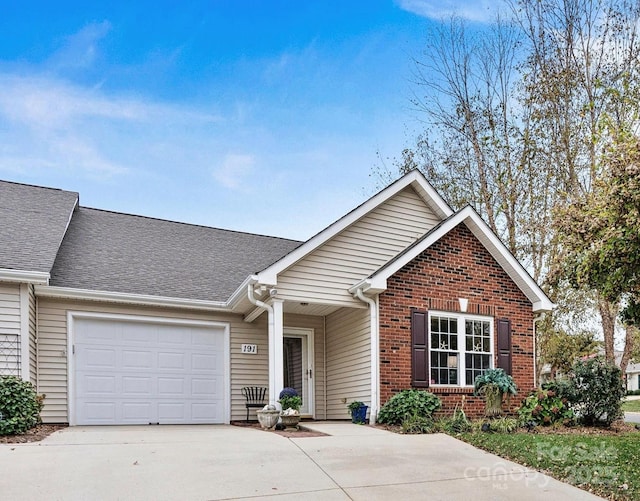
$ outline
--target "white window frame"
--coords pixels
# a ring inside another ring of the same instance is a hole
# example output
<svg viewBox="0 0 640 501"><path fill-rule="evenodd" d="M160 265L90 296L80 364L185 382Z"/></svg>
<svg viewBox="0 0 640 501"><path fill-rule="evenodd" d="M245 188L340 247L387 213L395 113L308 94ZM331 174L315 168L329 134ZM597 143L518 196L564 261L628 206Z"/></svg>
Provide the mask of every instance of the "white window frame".
<svg viewBox="0 0 640 501"><path fill-rule="evenodd" d="M428 355L430 387L455 388L473 388L473 384L469 385L465 384L466 378L466 359L465 354L475 352L467 352L465 348L466 344L465 335L465 320L489 322L490 336L490 368L495 368L495 334L494 317L475 315L458 312L451 312L434 310L428 312L428 333L429 351ZM458 350L447 349L446 351L455 352L458 354L458 378L459 384L439 384L431 382L431 354L434 348L431 345L431 322L432 316L437 317L456 318L458 326L457 332L458 342ZM481 353L486 354L486 352Z"/></svg>

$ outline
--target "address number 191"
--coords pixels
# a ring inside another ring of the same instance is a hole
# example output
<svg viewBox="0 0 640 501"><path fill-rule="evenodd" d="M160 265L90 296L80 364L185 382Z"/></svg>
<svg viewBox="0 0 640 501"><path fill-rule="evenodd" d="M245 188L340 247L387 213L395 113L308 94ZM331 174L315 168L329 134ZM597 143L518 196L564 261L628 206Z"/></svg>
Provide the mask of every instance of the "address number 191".
<svg viewBox="0 0 640 501"><path fill-rule="evenodd" d="M241 347L241 352L244 354L257 354L257 345L255 344L242 344Z"/></svg>

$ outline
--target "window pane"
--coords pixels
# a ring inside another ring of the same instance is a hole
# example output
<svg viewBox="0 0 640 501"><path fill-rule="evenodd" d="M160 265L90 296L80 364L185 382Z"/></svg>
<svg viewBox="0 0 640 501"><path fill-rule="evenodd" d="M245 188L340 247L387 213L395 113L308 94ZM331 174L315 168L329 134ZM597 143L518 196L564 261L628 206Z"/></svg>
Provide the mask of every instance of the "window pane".
<svg viewBox="0 0 640 501"><path fill-rule="evenodd" d="M483 338L483 351L485 352L489 352L490 350L490 340L489 338L485 338L484 340Z"/></svg>
<svg viewBox="0 0 640 501"><path fill-rule="evenodd" d="M454 350L458 350L458 340L457 335L451 335L450 340L449 339L450 343L449 349Z"/></svg>
<svg viewBox="0 0 640 501"><path fill-rule="evenodd" d="M431 348L438 348L439 346L439 337L437 333L436 334L432 333L431 336Z"/></svg>
<svg viewBox="0 0 640 501"><path fill-rule="evenodd" d="M430 328L431 332L437 332L439 331L438 324L439 326L438 317L432 317L431 320L431 326Z"/></svg>

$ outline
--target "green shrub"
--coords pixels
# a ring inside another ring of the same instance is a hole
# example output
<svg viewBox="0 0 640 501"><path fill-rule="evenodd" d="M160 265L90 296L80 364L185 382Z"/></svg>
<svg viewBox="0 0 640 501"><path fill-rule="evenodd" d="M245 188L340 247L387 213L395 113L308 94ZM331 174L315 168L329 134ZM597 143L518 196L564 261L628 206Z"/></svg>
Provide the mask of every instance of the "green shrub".
<svg viewBox="0 0 640 501"><path fill-rule="evenodd" d="M439 429L444 432L454 434L468 432L472 430L472 423L468 419L463 410L455 409L452 416L443 418L439 422Z"/></svg>
<svg viewBox="0 0 640 501"><path fill-rule="evenodd" d="M572 380L567 377L560 377L546 383L542 384L542 390L549 390L554 392L556 396L562 399L566 399L570 405L576 397Z"/></svg>
<svg viewBox="0 0 640 501"><path fill-rule="evenodd" d="M622 410L622 398L626 395L621 375L621 371L617 366L608 364L601 356L584 361L580 361L574 364L570 377L574 393L571 398L578 419L584 424L590 426L602 424L609 426L623 415Z"/></svg>
<svg viewBox="0 0 640 501"><path fill-rule="evenodd" d="M385 424L391 424L400 425L407 419L416 416L430 419L435 411L440 408L441 404L440 400L434 395L427 391L413 390L404 390L391 397L381 409L378 415L378 422Z"/></svg>
<svg viewBox="0 0 640 501"><path fill-rule="evenodd" d="M490 431L501 433L512 433L516 431L520 426L519 420L515 418L509 417L497 417L499 418L492 419L489 423L490 427Z"/></svg>
<svg viewBox="0 0 640 501"><path fill-rule="evenodd" d="M19 434L23 433L40 423L40 412L43 406L43 397L39 397L31 383L14 376L2 376L0 380L0 435Z"/></svg>
<svg viewBox="0 0 640 501"><path fill-rule="evenodd" d="M421 416L414 415L406 418L402 423L401 427L402 433L407 434L425 434L432 433L436 430L434 426L434 421L429 418Z"/></svg>
<svg viewBox="0 0 640 501"><path fill-rule="evenodd" d="M517 387L512 377L504 372L501 368L487 369L482 374L477 376L474 382L474 394L483 396L485 400L485 416L495 416L501 414L502 410L502 399L504 394L507 394L507 398L517 393Z"/></svg>
<svg viewBox="0 0 640 501"><path fill-rule="evenodd" d="M567 397L561 397L556 394L554 390L536 390L523 400L518 412L519 419L522 424L528 424L533 423L536 425L549 426L557 423L568 424L574 421L575 416L573 411L570 407Z"/></svg>
<svg viewBox="0 0 640 501"><path fill-rule="evenodd" d="M640 389L636 390L630 390L625 393L628 395L640 395Z"/></svg>

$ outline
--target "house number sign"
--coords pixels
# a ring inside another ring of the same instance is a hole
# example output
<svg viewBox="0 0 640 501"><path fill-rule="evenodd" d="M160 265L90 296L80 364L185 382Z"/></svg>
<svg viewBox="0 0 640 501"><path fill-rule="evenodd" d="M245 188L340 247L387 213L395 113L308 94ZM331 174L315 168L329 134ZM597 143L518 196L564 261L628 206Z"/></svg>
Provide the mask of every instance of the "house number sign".
<svg viewBox="0 0 640 501"><path fill-rule="evenodd" d="M257 345L255 344L242 344L241 347L241 352L244 354L257 354Z"/></svg>

